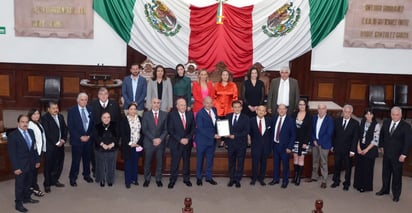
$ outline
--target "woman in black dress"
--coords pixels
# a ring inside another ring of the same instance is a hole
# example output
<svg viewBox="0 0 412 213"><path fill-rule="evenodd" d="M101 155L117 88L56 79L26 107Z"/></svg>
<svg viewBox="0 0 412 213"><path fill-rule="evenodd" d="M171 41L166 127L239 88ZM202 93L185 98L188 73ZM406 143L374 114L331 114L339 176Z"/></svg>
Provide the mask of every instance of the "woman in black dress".
<svg viewBox="0 0 412 213"><path fill-rule="evenodd" d="M292 150L294 158L294 179L291 181L296 185L300 185L301 175L303 171L304 165L304 157L307 152L308 144L310 140L312 129L312 124L313 120L312 116L309 111L309 107L306 99L300 99L298 103L298 111L293 114L293 118L295 118L296 122L297 131L296 135L296 139L293 150Z"/></svg>
<svg viewBox="0 0 412 213"><path fill-rule="evenodd" d="M380 124L377 122L371 109L367 108L364 113L364 117L361 121L361 128L359 140L357 147L356 159L354 181L354 188L361 192L369 191L373 191L373 177L375 160L378 155L378 148L380 129Z"/></svg>
<svg viewBox="0 0 412 213"><path fill-rule="evenodd" d="M250 117L252 117L256 116L256 110L257 106L262 105L263 105L265 93L264 87L264 83L260 80L259 79L259 74L258 70L254 67L252 67L247 74L247 80L244 81L242 89L243 107L243 112Z"/></svg>

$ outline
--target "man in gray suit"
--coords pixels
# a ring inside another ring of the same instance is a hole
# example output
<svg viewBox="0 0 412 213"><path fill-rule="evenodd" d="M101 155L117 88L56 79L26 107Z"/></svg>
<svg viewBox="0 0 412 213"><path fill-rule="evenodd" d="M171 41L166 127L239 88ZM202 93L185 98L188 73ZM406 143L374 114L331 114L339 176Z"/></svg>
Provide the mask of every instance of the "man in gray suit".
<svg viewBox="0 0 412 213"><path fill-rule="evenodd" d="M268 102L267 104L269 113L276 113L277 109L280 104L285 104L288 109L288 114L291 115L297 109L300 96L299 92L299 88L297 80L289 77L290 75L290 71L289 67L282 67L280 71L280 77L276 78L271 81L270 88L268 96Z"/></svg>
<svg viewBox="0 0 412 213"><path fill-rule="evenodd" d="M162 176L163 162L163 157L165 149L166 144L167 128L167 113L160 110L160 100L157 98L153 98L151 101L151 110L144 112L143 116L142 125L142 129L144 136L143 140L145 153L144 170L144 176L145 180L143 186L144 187L148 187L150 183L151 175L151 168L152 160L154 153L156 156L156 171L155 175L156 183L158 187L162 187L163 185L161 180Z"/></svg>

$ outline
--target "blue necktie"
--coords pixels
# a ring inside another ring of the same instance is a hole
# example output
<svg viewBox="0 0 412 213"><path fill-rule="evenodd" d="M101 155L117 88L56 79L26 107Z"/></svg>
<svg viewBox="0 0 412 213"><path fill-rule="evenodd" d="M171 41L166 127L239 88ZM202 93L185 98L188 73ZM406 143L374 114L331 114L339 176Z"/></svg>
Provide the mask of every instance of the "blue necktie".
<svg viewBox="0 0 412 213"><path fill-rule="evenodd" d="M85 131L87 131L88 127L87 123L88 123L87 117L85 112L85 108L82 108L81 113L81 117L83 125Z"/></svg>
<svg viewBox="0 0 412 213"><path fill-rule="evenodd" d="M32 143L29 137L29 135L28 135L26 130L22 132L24 133L23 134L27 145L29 150L31 149Z"/></svg>

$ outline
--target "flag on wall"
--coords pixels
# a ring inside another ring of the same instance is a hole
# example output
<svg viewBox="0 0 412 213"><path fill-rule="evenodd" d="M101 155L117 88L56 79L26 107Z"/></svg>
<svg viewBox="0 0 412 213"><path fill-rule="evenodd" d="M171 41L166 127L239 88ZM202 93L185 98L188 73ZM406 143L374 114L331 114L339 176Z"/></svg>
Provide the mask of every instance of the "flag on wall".
<svg viewBox="0 0 412 213"><path fill-rule="evenodd" d="M277 69L291 60L305 53L315 46L332 31L343 18L347 9L347 0L331 0L327 1L307 0L182 0L127 0L123 1L111 0L94 0L94 9L122 38L129 45L149 58L156 64L174 68L178 64L193 60L197 63L199 69L203 68L212 71L218 62L223 61L235 77L243 76L253 63L260 62L269 70Z"/></svg>

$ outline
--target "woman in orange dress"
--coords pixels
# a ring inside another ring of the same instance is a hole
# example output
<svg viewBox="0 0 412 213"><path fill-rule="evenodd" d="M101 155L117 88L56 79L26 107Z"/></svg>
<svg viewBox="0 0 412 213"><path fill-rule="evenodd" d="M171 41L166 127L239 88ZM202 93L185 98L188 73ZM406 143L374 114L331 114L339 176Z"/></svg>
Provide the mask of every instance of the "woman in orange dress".
<svg viewBox="0 0 412 213"><path fill-rule="evenodd" d="M213 100L214 96L214 89L213 84L208 78L208 74L206 70L200 70L199 73L198 77L198 81L194 81L192 87L192 92L193 98L194 100L192 109L194 113L195 117L198 111L203 108L203 100L206 96L210 96Z"/></svg>

